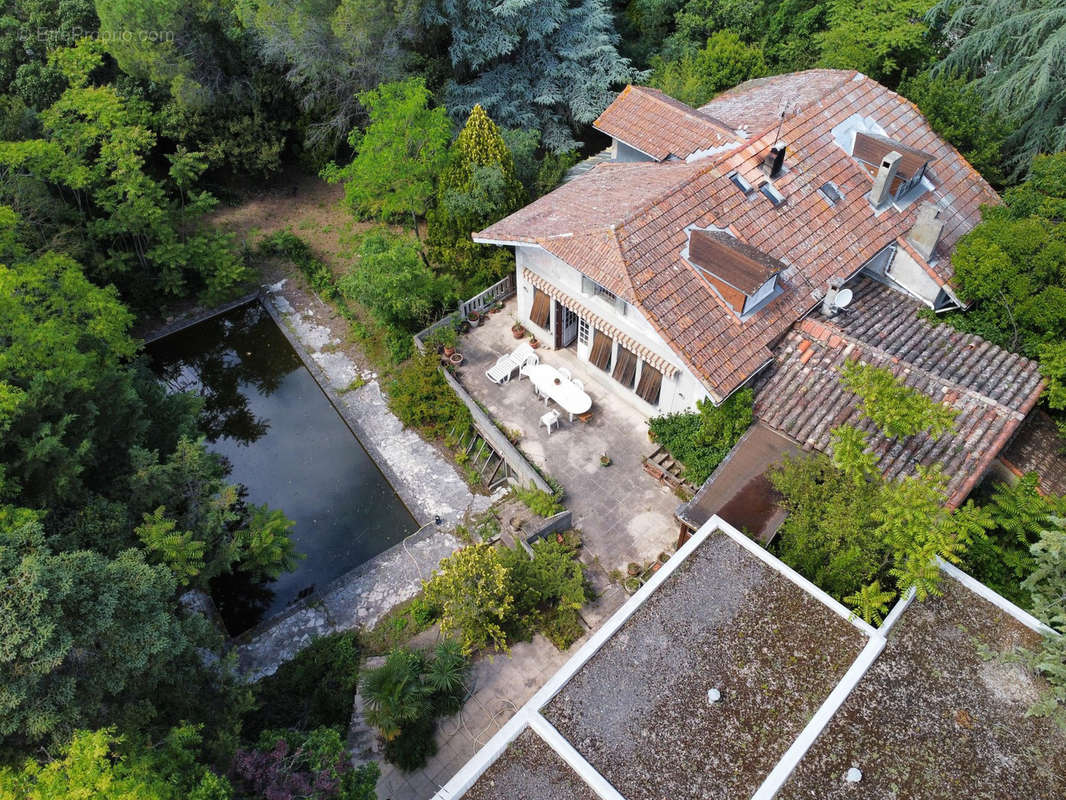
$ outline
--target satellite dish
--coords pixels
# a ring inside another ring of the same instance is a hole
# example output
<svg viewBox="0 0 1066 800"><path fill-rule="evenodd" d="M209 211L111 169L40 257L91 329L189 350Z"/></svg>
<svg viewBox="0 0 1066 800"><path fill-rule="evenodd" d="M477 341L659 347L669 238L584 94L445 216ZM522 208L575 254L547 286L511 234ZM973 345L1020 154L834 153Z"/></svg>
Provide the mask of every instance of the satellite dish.
<svg viewBox="0 0 1066 800"><path fill-rule="evenodd" d="M836 294L833 303L838 309L844 309L850 304L853 298L853 292L847 288L841 288Z"/></svg>

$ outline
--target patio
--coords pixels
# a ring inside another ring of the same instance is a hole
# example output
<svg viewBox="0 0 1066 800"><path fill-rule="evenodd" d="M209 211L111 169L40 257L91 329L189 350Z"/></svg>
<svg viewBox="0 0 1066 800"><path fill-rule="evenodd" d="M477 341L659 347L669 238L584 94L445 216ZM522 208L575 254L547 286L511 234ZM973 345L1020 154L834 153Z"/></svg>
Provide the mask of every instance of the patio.
<svg viewBox="0 0 1066 800"><path fill-rule="evenodd" d="M565 502L574 514L574 526L583 532L585 546L605 570L625 569L627 563L653 560L659 552L672 550L679 529L673 513L680 499L643 471L642 458L654 448L647 436L646 418L621 398L610 376L578 358L572 347L553 351L543 344L536 352L542 364L568 369L592 399L592 417L588 422L570 421L568 415L553 402L537 398L530 380L515 373L510 381L498 386L484 375L499 358L530 339L516 340L509 329L514 320L515 304L513 297L499 313L488 315L484 323L461 338L459 346L465 360L456 375L466 389L500 426L521 433L518 446L529 460L561 484L566 492ZM560 419L550 433L539 421L549 410L558 410ZM607 467L601 466L600 459L605 452L613 462Z"/></svg>

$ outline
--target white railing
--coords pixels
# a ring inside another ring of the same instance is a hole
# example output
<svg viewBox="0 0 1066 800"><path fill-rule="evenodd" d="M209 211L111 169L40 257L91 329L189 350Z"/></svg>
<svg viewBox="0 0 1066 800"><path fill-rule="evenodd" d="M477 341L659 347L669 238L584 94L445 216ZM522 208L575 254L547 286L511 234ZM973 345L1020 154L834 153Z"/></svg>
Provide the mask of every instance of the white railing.
<svg viewBox="0 0 1066 800"><path fill-rule="evenodd" d="M459 307L459 314L465 318L472 312L484 312L498 301L506 299L516 293L516 284L515 275L512 273L475 296L461 303Z"/></svg>

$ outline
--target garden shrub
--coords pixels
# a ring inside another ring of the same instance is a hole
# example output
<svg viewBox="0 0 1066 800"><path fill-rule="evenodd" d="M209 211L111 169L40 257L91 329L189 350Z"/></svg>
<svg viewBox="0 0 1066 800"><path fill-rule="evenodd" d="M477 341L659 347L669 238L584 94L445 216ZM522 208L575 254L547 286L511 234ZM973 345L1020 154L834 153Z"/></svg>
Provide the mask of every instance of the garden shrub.
<svg viewBox="0 0 1066 800"><path fill-rule="evenodd" d="M422 768L430 758L437 754L438 749L435 739L437 720L432 717L420 717L408 725L394 738L384 743L384 758L404 771L413 771Z"/></svg>
<svg viewBox="0 0 1066 800"><path fill-rule="evenodd" d="M698 403L699 413L677 413L653 418L649 423L650 434L660 444L683 466L683 478L698 486L706 480L747 429L753 420L753 393L749 387L736 393L717 407L708 401Z"/></svg>
<svg viewBox="0 0 1066 800"><path fill-rule="evenodd" d="M326 264L315 257L309 245L289 230L276 232L264 238L259 244L260 252L271 255L285 257L297 266L305 276L313 290L327 300L335 300L338 295L332 271Z"/></svg>
<svg viewBox="0 0 1066 800"><path fill-rule="evenodd" d="M352 699L358 682L360 651L356 632L349 631L318 637L291 660L281 665L274 674L263 678L254 687L257 708L244 718L245 739L255 740L264 729L292 728L305 731L321 727L333 728L343 735L347 731L350 721Z"/></svg>
<svg viewBox="0 0 1066 800"><path fill-rule="evenodd" d="M438 368L437 355L427 352L414 356L402 366L389 385L389 407L405 426L415 428L428 437L443 439L452 428L464 429L472 424L472 418L468 409L451 388Z"/></svg>
<svg viewBox="0 0 1066 800"><path fill-rule="evenodd" d="M587 601L587 585L582 565L574 557L573 551L564 544L549 540L539 540L532 545L533 555L531 559L521 547L505 549L501 553L501 560L508 571L509 590L514 600L514 613L517 631L540 630L562 651L584 632L576 613Z"/></svg>
<svg viewBox="0 0 1066 800"><path fill-rule="evenodd" d="M532 485L528 489L516 485L513 489L514 494L529 510L541 517L548 518L565 510L563 505L558 500L558 496L539 489Z"/></svg>
<svg viewBox="0 0 1066 800"><path fill-rule="evenodd" d="M426 600L441 609L441 632L448 635L454 632L459 635L465 653L491 645L498 650L507 651L507 638L504 628L513 612L513 599L509 592L508 570L501 562L498 550L485 542L466 547L443 559L431 578L423 584Z"/></svg>

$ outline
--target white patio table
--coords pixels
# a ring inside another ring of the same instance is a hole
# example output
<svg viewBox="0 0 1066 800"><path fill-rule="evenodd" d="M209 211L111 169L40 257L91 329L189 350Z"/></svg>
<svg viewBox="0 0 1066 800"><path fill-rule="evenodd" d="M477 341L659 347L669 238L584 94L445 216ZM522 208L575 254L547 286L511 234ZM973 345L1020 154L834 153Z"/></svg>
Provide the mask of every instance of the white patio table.
<svg viewBox="0 0 1066 800"><path fill-rule="evenodd" d="M592 401L589 395L571 381L562 376L557 369L549 365L541 363L527 369L526 374L530 379L538 393L556 402L569 415L571 423L575 414L581 414L587 412L591 407Z"/></svg>

